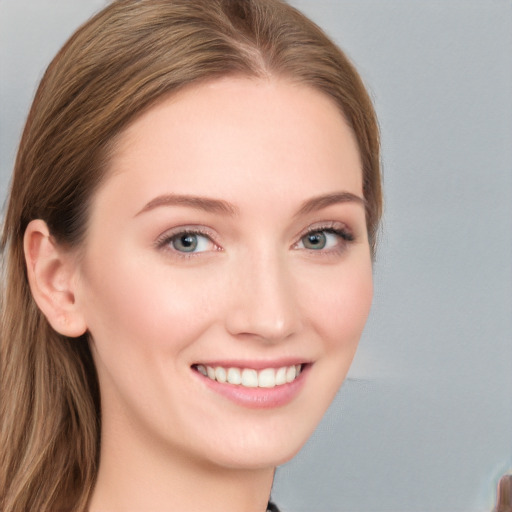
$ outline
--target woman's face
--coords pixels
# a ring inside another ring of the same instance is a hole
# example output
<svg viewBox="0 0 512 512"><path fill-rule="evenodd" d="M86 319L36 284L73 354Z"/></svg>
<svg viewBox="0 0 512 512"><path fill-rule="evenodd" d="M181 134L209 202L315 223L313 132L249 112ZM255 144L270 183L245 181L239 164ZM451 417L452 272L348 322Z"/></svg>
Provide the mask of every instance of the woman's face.
<svg viewBox="0 0 512 512"><path fill-rule="evenodd" d="M107 178L93 200L87 240L79 264L76 300L88 327L102 395L103 427L125 443L141 443L227 467L264 467L279 464L295 454L315 428L346 375L368 314L372 295L372 267L366 230L361 164L354 137L331 99L312 89L277 79L259 80L228 78L189 88L160 103L135 121L121 136Z"/></svg>

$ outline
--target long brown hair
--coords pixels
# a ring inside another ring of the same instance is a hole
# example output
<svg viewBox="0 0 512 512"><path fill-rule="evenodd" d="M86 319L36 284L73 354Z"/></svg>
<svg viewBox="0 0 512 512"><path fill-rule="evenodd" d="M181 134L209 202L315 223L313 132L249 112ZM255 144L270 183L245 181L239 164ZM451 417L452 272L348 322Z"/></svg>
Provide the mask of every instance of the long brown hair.
<svg viewBox="0 0 512 512"><path fill-rule="evenodd" d="M498 483L497 490L497 497L496 506L493 512L512 512L512 474L502 475Z"/></svg>
<svg viewBox="0 0 512 512"><path fill-rule="evenodd" d="M89 204L108 167L108 157L118 134L143 111L172 92L191 84L228 75L257 76L282 76L324 92L334 100L356 136L362 159L367 228L373 252L381 210L378 127L371 102L353 65L314 23L280 0L116 0L76 31L50 64L37 91L19 147L1 241L3 268L0 340L0 394L0 508L1 512L85 510L96 478L100 437L100 395L86 335L74 340L54 332L33 301L27 281L23 250L23 235L29 221L43 218L56 242L65 246L78 248L86 233Z"/></svg>

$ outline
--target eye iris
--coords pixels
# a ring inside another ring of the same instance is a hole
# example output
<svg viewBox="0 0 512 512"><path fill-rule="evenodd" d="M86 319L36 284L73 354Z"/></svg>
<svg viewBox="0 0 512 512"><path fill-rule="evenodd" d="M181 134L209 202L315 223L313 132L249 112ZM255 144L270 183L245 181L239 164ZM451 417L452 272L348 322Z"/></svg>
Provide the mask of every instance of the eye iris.
<svg viewBox="0 0 512 512"><path fill-rule="evenodd" d="M318 232L310 233L303 238L303 243L305 248L310 249L322 249L326 246L327 238L324 232Z"/></svg>
<svg viewBox="0 0 512 512"><path fill-rule="evenodd" d="M187 233L177 237L173 242L174 248L179 251L186 252L193 252L197 248L198 242L197 235L191 233Z"/></svg>

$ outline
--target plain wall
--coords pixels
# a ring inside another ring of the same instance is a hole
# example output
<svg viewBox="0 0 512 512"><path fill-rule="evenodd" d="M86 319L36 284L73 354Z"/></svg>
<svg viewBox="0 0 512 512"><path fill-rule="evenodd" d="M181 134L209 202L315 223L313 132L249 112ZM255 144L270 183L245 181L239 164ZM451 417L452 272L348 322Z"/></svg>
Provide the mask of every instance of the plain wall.
<svg viewBox="0 0 512 512"><path fill-rule="evenodd" d="M273 496L285 512L481 512L492 509L497 480L512 464L512 0L296 0L291 2L313 18L343 47L359 69L374 99L381 125L386 206L381 243L375 269L375 297L372 313L349 377L313 438L293 461L278 469ZM4 199L19 137L38 80L55 52L78 25L107 2L102 0L0 0L0 200Z"/></svg>

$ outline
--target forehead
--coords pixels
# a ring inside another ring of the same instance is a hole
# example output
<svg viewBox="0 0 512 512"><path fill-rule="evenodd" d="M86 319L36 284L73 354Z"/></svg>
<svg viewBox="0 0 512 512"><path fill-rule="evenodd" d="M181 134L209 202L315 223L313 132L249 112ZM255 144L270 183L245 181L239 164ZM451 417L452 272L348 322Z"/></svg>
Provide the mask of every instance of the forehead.
<svg viewBox="0 0 512 512"><path fill-rule="evenodd" d="M360 158L355 138L334 101L311 87L276 79L252 79L231 77L189 87L155 105L134 121L119 137L110 162L110 177L107 182L114 180L117 188L130 181L140 195L149 199L159 192L210 194L232 195L231 200L239 200L242 187L249 192L263 186L286 197L291 185L303 185L324 194L340 188L362 195L362 175Z"/></svg>

